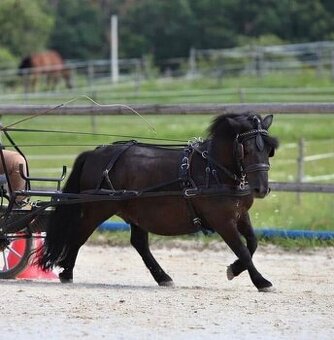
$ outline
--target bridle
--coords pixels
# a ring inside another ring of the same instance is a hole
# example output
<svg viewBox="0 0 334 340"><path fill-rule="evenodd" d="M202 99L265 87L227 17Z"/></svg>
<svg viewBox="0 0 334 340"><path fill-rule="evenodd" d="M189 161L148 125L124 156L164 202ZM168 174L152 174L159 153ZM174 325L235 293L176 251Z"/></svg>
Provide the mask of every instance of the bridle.
<svg viewBox="0 0 334 340"><path fill-rule="evenodd" d="M258 163L252 164L245 166L243 160L244 162L244 142L251 139L255 138L255 142L256 146L259 151L263 151L264 147L264 144L262 136L268 136L268 131L264 129L255 129L244 133L238 134L235 139L234 144L234 148L238 164L239 169L241 174L245 174L246 175L253 172L260 171L269 171L271 166L267 163Z"/></svg>
<svg viewBox="0 0 334 340"><path fill-rule="evenodd" d="M239 189L243 190L248 183L246 179L247 178L247 174L258 171L269 171L271 166L267 163L257 163L248 165L244 165L244 142L251 139L255 138L255 143L259 151L263 151L264 145L263 136L268 136L268 131L259 127L259 128L248 131L237 135L234 141L233 146L234 150L234 154L236 158L238 173L233 172L221 164L216 160L212 156L210 150L211 149L210 145L211 141L209 141L209 144L206 150L203 151L200 147L200 143L196 141L190 144L190 147L195 151L201 155L201 157L217 169L221 170L227 176L239 184Z"/></svg>

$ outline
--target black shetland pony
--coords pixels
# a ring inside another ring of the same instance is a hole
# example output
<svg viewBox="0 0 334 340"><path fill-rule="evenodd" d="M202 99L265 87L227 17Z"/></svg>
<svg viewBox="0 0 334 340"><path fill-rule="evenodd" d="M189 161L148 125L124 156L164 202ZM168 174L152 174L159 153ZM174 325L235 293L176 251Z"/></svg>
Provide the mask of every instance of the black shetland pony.
<svg viewBox="0 0 334 340"><path fill-rule="evenodd" d="M264 198L269 192L268 181L269 157L273 156L278 144L276 139L269 136L268 131L273 119L271 114L262 119L258 114L247 113L235 115L229 114L218 116L210 126L208 139L204 141L195 141L187 146L171 147L138 143L134 141L116 143L83 153L77 158L63 192L96 195L97 201L75 201L57 206L50 220L44 247L40 249L38 265L45 270L58 266L64 269L59 275L61 282L72 282L75 263L79 250L99 224L113 215L119 216L131 225L131 243L139 253L157 283L161 286L173 286L173 281L158 264L149 249L148 232L163 235L178 235L210 230L217 231L239 259L226 268L229 281L247 269L253 283L259 291L270 291L273 285L259 273L252 262L252 256L257 248L257 243L248 212L255 197ZM246 244L242 241L241 236L245 238Z"/></svg>

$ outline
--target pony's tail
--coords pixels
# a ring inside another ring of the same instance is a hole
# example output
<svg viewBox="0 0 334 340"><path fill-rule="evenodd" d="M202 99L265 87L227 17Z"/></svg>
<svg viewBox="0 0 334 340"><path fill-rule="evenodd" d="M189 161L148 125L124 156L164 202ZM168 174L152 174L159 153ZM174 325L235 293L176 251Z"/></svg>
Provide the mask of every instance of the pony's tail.
<svg viewBox="0 0 334 340"><path fill-rule="evenodd" d="M80 223L81 208L81 204L63 204L56 207L53 213L50 214L50 218L46 230L46 236L44 244L40 248L36 250L37 255L35 263L44 270L49 270L51 269L65 259L68 253L70 244L74 237L77 229ZM75 162L71 173L63 189L63 193L80 193L80 181L82 169L86 159L87 151L78 156Z"/></svg>

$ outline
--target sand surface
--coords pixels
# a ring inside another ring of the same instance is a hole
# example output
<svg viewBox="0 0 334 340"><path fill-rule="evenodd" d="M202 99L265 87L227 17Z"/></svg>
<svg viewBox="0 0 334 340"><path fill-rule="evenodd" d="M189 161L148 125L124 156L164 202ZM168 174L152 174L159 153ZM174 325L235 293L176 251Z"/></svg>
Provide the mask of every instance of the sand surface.
<svg viewBox="0 0 334 340"><path fill-rule="evenodd" d="M226 266L234 261L234 256L227 248L198 250L191 247L151 249L157 260L175 282L175 288L158 287L136 252L132 247L84 246L80 252L74 274L74 283L65 285L57 281L27 280L0 280L1 290L0 318L1 339L116 339L323 339L334 339L334 248L297 252L287 252L272 246L260 247L255 254L254 261L259 271L275 285L276 293L259 293L252 284L246 272L232 281L226 279Z"/></svg>

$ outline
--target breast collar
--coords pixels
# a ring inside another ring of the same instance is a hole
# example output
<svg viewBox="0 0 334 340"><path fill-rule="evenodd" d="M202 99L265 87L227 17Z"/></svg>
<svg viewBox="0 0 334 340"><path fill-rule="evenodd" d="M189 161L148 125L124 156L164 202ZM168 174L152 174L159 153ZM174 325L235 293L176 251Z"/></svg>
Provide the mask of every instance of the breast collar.
<svg viewBox="0 0 334 340"><path fill-rule="evenodd" d="M193 157L195 153L199 154L206 164L205 171L205 186L201 185L201 189L210 189L220 191L226 194L230 193L231 195L242 196L252 193L245 179L247 175L243 174L240 176L232 172L227 168L215 160L212 156L212 140L202 141L197 140L188 144L188 146L183 149L179 170L179 176L182 188L185 188L185 196L193 196L199 189L191 175L190 170ZM236 183L235 185L228 185L223 183L219 175L219 170L222 172ZM213 182L215 184L209 184Z"/></svg>

